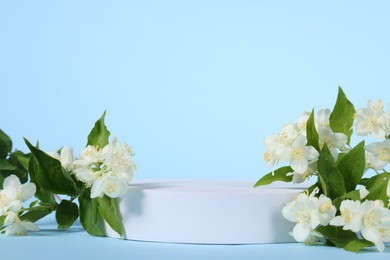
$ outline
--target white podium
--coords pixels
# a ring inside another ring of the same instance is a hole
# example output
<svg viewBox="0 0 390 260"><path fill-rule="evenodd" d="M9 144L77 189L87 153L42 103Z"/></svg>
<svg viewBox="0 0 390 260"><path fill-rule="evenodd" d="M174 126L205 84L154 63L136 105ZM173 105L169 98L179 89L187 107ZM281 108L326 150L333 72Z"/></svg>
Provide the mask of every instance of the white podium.
<svg viewBox="0 0 390 260"><path fill-rule="evenodd" d="M298 193L303 191L303 187L297 188L291 184L275 184L264 187L252 188L255 182L250 181L198 180L171 180L139 180L131 183L126 194L119 202L119 207L125 231L125 239L145 241L184 243L219 244L245 244L294 242L293 238L289 234L294 225L283 218L281 211L286 202L292 201ZM106 224L106 235L112 237L120 237L110 227Z"/></svg>

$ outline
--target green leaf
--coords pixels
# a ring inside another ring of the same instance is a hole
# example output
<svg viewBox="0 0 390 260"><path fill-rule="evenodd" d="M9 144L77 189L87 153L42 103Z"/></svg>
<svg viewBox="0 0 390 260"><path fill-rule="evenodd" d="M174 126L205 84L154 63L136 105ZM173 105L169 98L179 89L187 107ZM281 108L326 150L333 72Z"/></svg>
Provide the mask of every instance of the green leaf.
<svg viewBox="0 0 390 260"><path fill-rule="evenodd" d="M5 178L13 174L14 175L15 175L20 179L21 183L26 183L28 180L28 173L27 171L19 160L19 154L18 152L16 153L10 153L8 158L7 161L14 166L15 166L15 168L11 170L1 170L1 175Z"/></svg>
<svg viewBox="0 0 390 260"><path fill-rule="evenodd" d="M12 154L19 163L22 168L26 171L28 171L29 167L29 163L31 156L31 154L26 154L21 151L17 150L12 153Z"/></svg>
<svg viewBox="0 0 390 260"><path fill-rule="evenodd" d="M109 139L110 133L107 128L104 122L105 118L106 112L104 112L100 119L95 122L94 128L93 128L88 136L88 141L87 145L91 145L96 147L98 148L102 148L108 144L109 143Z"/></svg>
<svg viewBox="0 0 390 260"><path fill-rule="evenodd" d="M320 151L319 142L319 138L318 133L315 126L314 115L314 109L313 109L310 115L306 125L307 147L308 146L312 146L318 151Z"/></svg>
<svg viewBox="0 0 390 260"><path fill-rule="evenodd" d="M382 173L370 178L367 182L366 187L369 192L369 193L366 198L368 200L378 200L378 199L383 201L386 206L388 203L387 191L387 187L390 177L390 173Z"/></svg>
<svg viewBox="0 0 390 260"><path fill-rule="evenodd" d="M10 170L11 171L16 169L17 168L6 160L4 159L0 159L0 171L6 170Z"/></svg>
<svg viewBox="0 0 390 260"><path fill-rule="evenodd" d="M50 207L48 206L39 206L32 208L27 212L20 217L21 220L24 221L28 221L35 222L39 220L53 212L55 210L55 206Z"/></svg>
<svg viewBox="0 0 390 260"><path fill-rule="evenodd" d="M54 198L52 193L46 190L37 182L36 177L39 170L39 167L37 162L35 158L31 158L30 162L29 163L29 167L30 181L36 185L36 190L35 197L37 198L44 203L51 204L55 204Z"/></svg>
<svg viewBox="0 0 390 260"><path fill-rule="evenodd" d="M274 173L271 172L265 175L259 180L258 180L254 186L255 187L266 185L270 184L276 181L289 182L291 182L293 176L287 176L287 173L293 172L292 168L288 166L284 166L286 167L282 167L274 171Z"/></svg>
<svg viewBox="0 0 390 260"><path fill-rule="evenodd" d="M58 228L68 228L73 225L73 224L77 219L79 216L79 212L77 204L74 203L70 201L66 200L63 199L60 204L59 204L55 214L56 220L58 224Z"/></svg>
<svg viewBox="0 0 390 260"><path fill-rule="evenodd" d="M369 247L375 245L371 242L363 239L355 239L348 243L344 248L345 250L353 252L357 252L366 247Z"/></svg>
<svg viewBox="0 0 390 260"><path fill-rule="evenodd" d="M110 226L113 230L117 232L122 238L123 234L123 228L121 219L120 215L118 211L118 205L116 199L111 198L105 195L103 197L99 198L96 199L98 203L99 207L99 211L101 215L104 219Z"/></svg>
<svg viewBox="0 0 390 260"><path fill-rule="evenodd" d="M321 187L325 195L332 199L343 196L346 192L344 184L344 180L343 177L335 165L334 159L327 146L328 145L324 145L320 153L318 160L318 171Z"/></svg>
<svg viewBox="0 0 390 260"><path fill-rule="evenodd" d="M355 200L353 201L361 200L360 195L360 191L358 190L353 190L346 194L333 200L332 204L333 204L338 210L343 200L348 199Z"/></svg>
<svg viewBox="0 0 390 260"><path fill-rule="evenodd" d="M69 174L62 167L60 161L46 154L46 153L35 147L25 138L25 141L37 163L38 167L37 171L35 173L35 181L44 189L53 193L60 194L65 194L70 196L74 195L78 193L78 189L76 184Z"/></svg>
<svg viewBox="0 0 390 260"><path fill-rule="evenodd" d="M99 213L98 205L98 201L90 199L90 193L87 189L78 197L80 208L79 206L80 214L80 221L83 227L90 235L99 236L105 236L104 229L104 222L102 218Z"/></svg>
<svg viewBox="0 0 390 260"><path fill-rule="evenodd" d="M39 202L39 200L35 200L33 201L29 204L29 208L32 208L36 206Z"/></svg>
<svg viewBox="0 0 390 260"><path fill-rule="evenodd" d="M360 182L365 170L365 157L364 140L356 146L346 154L343 157L338 163L337 166L344 179L345 187L347 192L351 191L356 189L356 187Z"/></svg>
<svg viewBox="0 0 390 260"><path fill-rule="evenodd" d="M0 158L2 159L6 159L7 155L12 151L12 141L8 135L0 129Z"/></svg>
<svg viewBox="0 0 390 260"><path fill-rule="evenodd" d="M350 138L352 134L352 128L354 119L355 109L353 105L347 98L341 87L339 87L338 95L336 103L330 116L330 125L332 130L336 133L344 133L348 138L348 145L350 142Z"/></svg>
<svg viewBox="0 0 390 260"><path fill-rule="evenodd" d="M316 230L323 235L333 243L336 247L343 248L347 245L352 241L357 239L357 235L353 232L348 230L343 230L342 227L338 227L327 225L329 226L319 226Z"/></svg>
<svg viewBox="0 0 390 260"><path fill-rule="evenodd" d="M4 223L6 216L4 215L5 216L0 216L0 231L1 229L4 224Z"/></svg>

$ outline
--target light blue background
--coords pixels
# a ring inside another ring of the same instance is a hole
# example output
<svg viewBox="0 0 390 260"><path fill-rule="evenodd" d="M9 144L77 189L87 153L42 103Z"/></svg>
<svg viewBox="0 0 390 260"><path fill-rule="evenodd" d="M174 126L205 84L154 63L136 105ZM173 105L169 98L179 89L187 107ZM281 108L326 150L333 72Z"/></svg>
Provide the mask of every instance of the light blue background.
<svg viewBox="0 0 390 260"><path fill-rule="evenodd" d="M256 180L270 170L261 159L264 149L262 141L265 136L278 131L283 124L295 121L303 111L333 106L339 84L356 106L365 106L367 100L381 98L387 103L390 80L390 15L390 1L214 1L210 0L178 1L86 1L34 1L0 0L0 127L12 137L16 148L27 151L21 137L26 137L33 142L39 140L42 149L55 150L64 145L74 146L76 155L86 142L86 138L96 119L107 109L107 123L112 134L134 146L138 168L136 178L243 178ZM0 236L2 257L18 259L34 258L71 259L87 258L176 259L235 259L296 258L329 259L333 258L354 259L387 259L389 254L364 253L358 255L331 248L319 247L306 247L300 244L233 246L211 246L147 243L90 237L77 226L68 232L53 231L53 218L49 218L49 226L41 226L43 231L24 238L8 238Z"/></svg>
<svg viewBox="0 0 390 260"><path fill-rule="evenodd" d="M13 138L16 148L26 151L22 136L33 142L39 140L43 150L56 150L64 145L73 146L76 154L85 146L86 138L96 119L107 109L107 124L113 135L132 145L136 153L135 160L138 166L137 178L239 178L256 179L270 170L262 160L264 149L262 141L265 136L278 131L283 124L295 121L303 111L334 106L338 85L342 86L347 95L356 106L365 106L367 100L381 98L387 103L390 78L390 36L390 3L386 1L170 1L2 1L0 3L0 48L1 128Z"/></svg>

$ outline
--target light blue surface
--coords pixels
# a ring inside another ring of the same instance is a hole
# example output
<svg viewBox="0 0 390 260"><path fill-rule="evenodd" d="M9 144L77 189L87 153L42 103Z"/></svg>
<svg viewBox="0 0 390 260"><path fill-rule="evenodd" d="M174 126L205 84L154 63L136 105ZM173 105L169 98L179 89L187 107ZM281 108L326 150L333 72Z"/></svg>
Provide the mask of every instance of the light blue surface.
<svg viewBox="0 0 390 260"><path fill-rule="evenodd" d="M87 136L96 119L107 109L107 123L112 134L134 146L138 168L137 178L240 178L257 179L270 170L262 160L264 149L262 141L265 136L279 131L283 124L295 121L303 111L334 106L338 85L342 86L350 99L359 107L365 106L368 99L382 98L387 103L390 83L390 33L389 1L215 1L204 0L184 1L129 1L125 0L107 1L89 0L51 1L2 1L0 5L0 84L1 92L0 127L14 139L16 148L26 151L22 136L34 142L39 139L42 149L56 150L64 145L74 146L76 155L85 144Z"/></svg>
<svg viewBox="0 0 390 260"><path fill-rule="evenodd" d="M81 227L76 226L67 231L55 231L55 225L49 221L42 223L40 232L32 233L25 237L10 237L0 236L1 259L54 259L58 260L81 259L179 259L193 260L198 259L257 259L315 259L317 260L342 259L346 260L351 259L389 259L390 249L388 247L384 253L378 253L375 248L369 249L359 253L353 253L345 251L341 249L317 246L307 246L298 243L276 244L241 245L209 245L189 244L155 243L104 238L90 236L83 231Z"/></svg>

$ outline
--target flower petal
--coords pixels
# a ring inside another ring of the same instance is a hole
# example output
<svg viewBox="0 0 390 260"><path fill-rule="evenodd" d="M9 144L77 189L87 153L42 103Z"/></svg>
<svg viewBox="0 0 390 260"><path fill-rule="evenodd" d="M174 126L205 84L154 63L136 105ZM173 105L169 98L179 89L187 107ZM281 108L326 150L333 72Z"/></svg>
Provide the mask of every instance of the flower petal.
<svg viewBox="0 0 390 260"><path fill-rule="evenodd" d="M36 185L33 183L28 183L23 186L22 185L21 196L21 200L24 201L30 198L35 195L36 189Z"/></svg>
<svg viewBox="0 0 390 260"><path fill-rule="evenodd" d="M298 223L299 224L296 224L293 230L293 234L294 238L297 242L303 242L307 240L310 234L311 229L309 225L302 224Z"/></svg>

